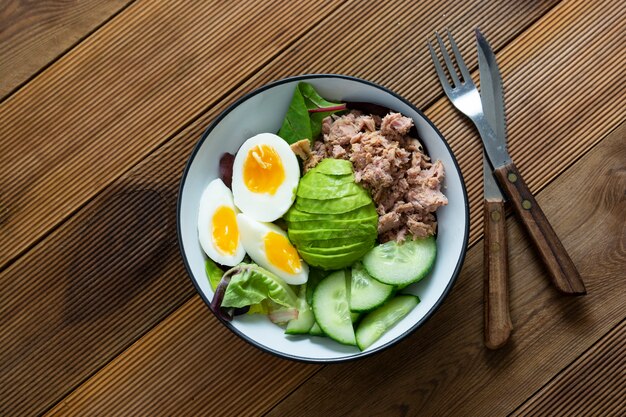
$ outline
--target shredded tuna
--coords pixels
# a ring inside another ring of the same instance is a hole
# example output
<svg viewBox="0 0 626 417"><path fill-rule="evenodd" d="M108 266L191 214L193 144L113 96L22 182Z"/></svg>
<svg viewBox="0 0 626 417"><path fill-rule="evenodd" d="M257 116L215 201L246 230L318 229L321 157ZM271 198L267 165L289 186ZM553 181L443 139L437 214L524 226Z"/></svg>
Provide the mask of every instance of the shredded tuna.
<svg viewBox="0 0 626 417"><path fill-rule="evenodd" d="M370 191L380 217L378 226L379 240L385 242L391 240L402 241L409 237L426 237L435 233L437 224L434 214L438 207L447 204L447 199L441 191L441 183L444 177L444 169L441 161L430 162L430 158L424 154L422 146L417 139L409 136L413 124L413 120L398 113L390 113L383 118L375 115L364 115L359 112L354 111L342 116L333 115L324 119L322 123L323 141L317 141L304 163L305 172L315 166L323 159L328 157L348 159L353 163L356 181Z"/></svg>
<svg viewBox="0 0 626 417"><path fill-rule="evenodd" d="M399 228L401 226L401 222L400 215L395 212L391 212L385 214L379 218L378 230L379 234L384 233L390 230Z"/></svg>
<svg viewBox="0 0 626 417"><path fill-rule="evenodd" d="M398 113L390 113L383 118L381 124L380 130L383 135L392 136L402 136L407 135L409 131L413 125L413 121L409 118L402 115Z"/></svg>

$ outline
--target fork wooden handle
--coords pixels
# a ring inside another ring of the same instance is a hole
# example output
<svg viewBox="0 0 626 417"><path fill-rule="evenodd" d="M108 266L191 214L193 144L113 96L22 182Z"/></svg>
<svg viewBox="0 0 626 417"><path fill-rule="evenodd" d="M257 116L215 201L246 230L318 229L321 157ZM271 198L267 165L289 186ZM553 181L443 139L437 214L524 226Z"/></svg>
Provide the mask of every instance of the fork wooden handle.
<svg viewBox="0 0 626 417"><path fill-rule="evenodd" d="M502 199L484 200L484 225L485 229L484 242L484 281L483 285L484 297L484 343L487 348L497 349L506 344L512 330L512 326L509 309L508 274L508 253L504 205Z"/></svg>
<svg viewBox="0 0 626 417"><path fill-rule="evenodd" d="M585 295L586 291L584 284L574 264L539 206L521 176L513 162L507 165L498 168L494 171L494 175L503 189L509 197L516 213L524 225L547 268L550 274L553 283L560 292L570 295Z"/></svg>

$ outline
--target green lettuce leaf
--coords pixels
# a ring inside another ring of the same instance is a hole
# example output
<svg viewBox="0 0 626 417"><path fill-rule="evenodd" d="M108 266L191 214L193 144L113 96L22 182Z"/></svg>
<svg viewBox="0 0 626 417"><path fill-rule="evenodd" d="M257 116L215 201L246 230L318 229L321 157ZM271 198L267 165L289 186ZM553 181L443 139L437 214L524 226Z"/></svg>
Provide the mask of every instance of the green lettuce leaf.
<svg viewBox="0 0 626 417"><path fill-rule="evenodd" d="M336 103L328 101L321 97L309 83L299 82L295 90L293 97L282 125L277 135L284 139L290 144L294 143L303 139L309 139L312 143L321 133L321 128L322 120L329 115L346 109L344 108L326 112L321 112L309 113L309 110L331 107L341 106L343 103Z"/></svg>
<svg viewBox="0 0 626 417"><path fill-rule="evenodd" d="M290 286L283 280L271 272L254 264L241 264L233 268L240 269L232 277L226 289L221 305L223 307L230 307L239 308L260 303L265 300L287 308L296 308L298 297Z"/></svg>
<svg viewBox="0 0 626 417"><path fill-rule="evenodd" d="M205 267L206 273L211 287L213 291L215 291L224 273L224 272L214 261L209 258L206 259Z"/></svg>

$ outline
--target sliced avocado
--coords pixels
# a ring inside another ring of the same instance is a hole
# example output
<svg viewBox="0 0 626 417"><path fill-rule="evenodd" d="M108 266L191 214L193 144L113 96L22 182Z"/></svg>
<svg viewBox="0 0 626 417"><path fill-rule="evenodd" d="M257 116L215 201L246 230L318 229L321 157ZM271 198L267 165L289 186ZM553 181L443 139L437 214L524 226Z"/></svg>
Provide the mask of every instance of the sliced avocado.
<svg viewBox="0 0 626 417"><path fill-rule="evenodd" d="M353 174L345 175L330 175L319 173L314 171L310 171L302 177L300 181L308 185L331 186L340 186L351 183L354 183L355 179Z"/></svg>
<svg viewBox="0 0 626 417"><path fill-rule="evenodd" d="M356 261L362 258L365 252L357 252L341 255L319 255L303 251L299 251L300 254L305 261L310 265L322 268L328 270L343 268L349 266Z"/></svg>
<svg viewBox="0 0 626 417"><path fill-rule="evenodd" d="M304 251L311 254L322 255L340 255L357 252L363 252L363 254L367 253L370 249L374 247L375 243L375 239L369 239L366 241L359 242L351 245L347 245L332 247L311 247L303 248Z"/></svg>
<svg viewBox="0 0 626 417"><path fill-rule="evenodd" d="M308 221L323 221L331 219L334 220L351 220L366 217L373 217L378 215L373 203L347 212L335 214L330 218L327 213L310 213L299 210L294 205L290 209L283 217L287 222Z"/></svg>
<svg viewBox="0 0 626 417"><path fill-rule="evenodd" d="M293 230L307 230L325 228L335 229L346 228L359 227L359 225L377 225L378 217L376 216L344 220L339 219L337 220L322 220L298 221L290 222L289 228Z"/></svg>
<svg viewBox="0 0 626 417"><path fill-rule="evenodd" d="M318 163L318 164L315 168L317 172L326 174L335 175L339 175L352 174L353 170L352 163L347 160L339 159L327 158Z"/></svg>
<svg viewBox="0 0 626 417"><path fill-rule="evenodd" d="M356 194L361 192L360 187L354 183L350 183L340 186L329 186L313 185L301 182L298 187L296 195L304 198L325 200L338 198Z"/></svg>
<svg viewBox="0 0 626 417"><path fill-rule="evenodd" d="M299 242L315 240L319 240L339 238L357 237L366 236L375 236L377 230L375 226L366 224L358 227L337 229L297 230L289 229L288 232L290 240L294 242Z"/></svg>
<svg viewBox="0 0 626 417"><path fill-rule="evenodd" d="M371 199L364 190L363 192L340 198L325 200L319 200L300 197L296 199L295 206L298 210L310 213L317 213L336 214L348 212L367 205L371 203Z"/></svg>
<svg viewBox="0 0 626 417"><path fill-rule="evenodd" d="M311 248L328 248L349 245L355 243L356 238L352 237L347 238L329 239L319 239L309 241L305 241L297 242L292 240L292 241L298 250L311 251ZM367 240L365 239L358 239L361 240Z"/></svg>

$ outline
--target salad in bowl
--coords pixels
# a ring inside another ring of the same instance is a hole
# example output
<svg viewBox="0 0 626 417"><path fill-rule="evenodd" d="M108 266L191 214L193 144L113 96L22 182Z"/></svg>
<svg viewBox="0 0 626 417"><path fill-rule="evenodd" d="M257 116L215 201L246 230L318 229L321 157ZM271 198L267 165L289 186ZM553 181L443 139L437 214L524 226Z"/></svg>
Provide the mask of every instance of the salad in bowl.
<svg viewBox="0 0 626 417"><path fill-rule="evenodd" d="M468 225L467 197L461 174L450 148L431 122L408 102L387 89L357 78L335 75L308 75L277 81L248 94L225 111L211 124L194 150L184 172L179 196L178 225L182 256L194 284L215 315L234 332L257 347L287 358L316 362L341 361L366 356L393 344L414 330L435 311L450 290L460 270L467 245Z"/></svg>

